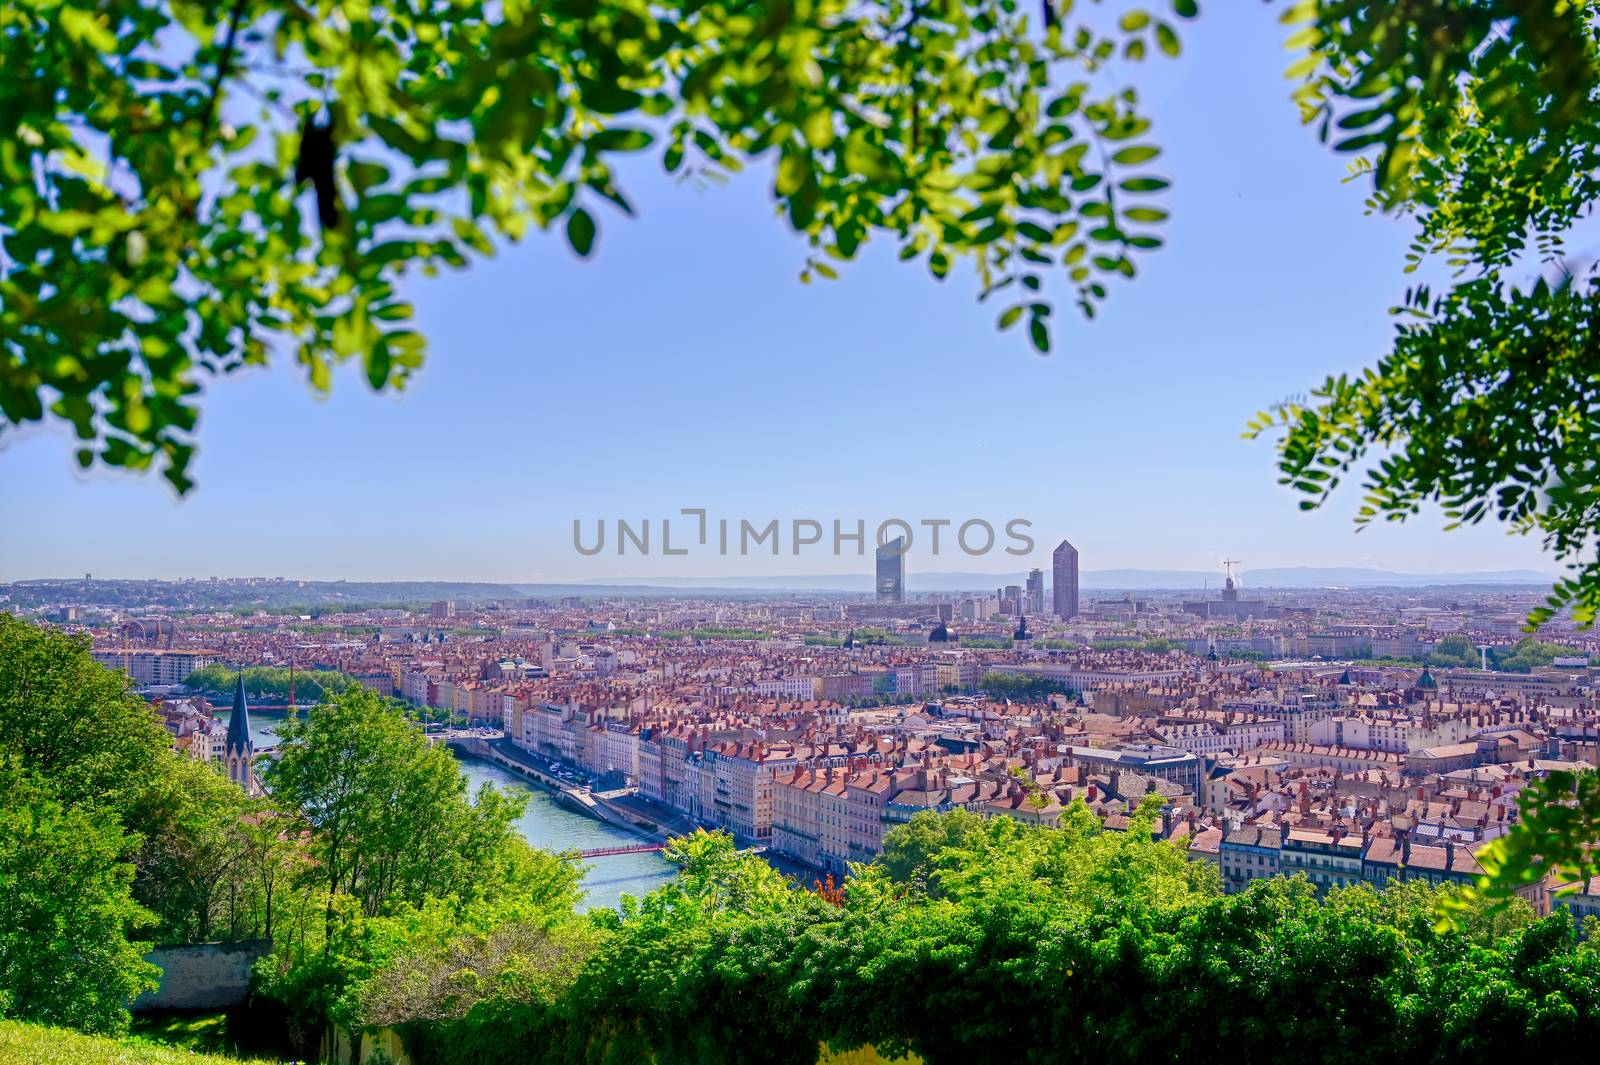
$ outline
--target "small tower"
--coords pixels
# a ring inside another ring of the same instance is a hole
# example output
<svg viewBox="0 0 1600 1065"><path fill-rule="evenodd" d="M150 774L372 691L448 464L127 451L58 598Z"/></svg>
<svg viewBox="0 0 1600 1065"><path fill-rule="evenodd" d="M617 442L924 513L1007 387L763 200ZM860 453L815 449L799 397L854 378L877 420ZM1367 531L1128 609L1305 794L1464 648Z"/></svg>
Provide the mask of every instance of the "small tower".
<svg viewBox="0 0 1600 1065"><path fill-rule="evenodd" d="M253 743L251 739L248 709L243 680L242 666L237 675L235 695L227 733L224 760L228 778L252 796L261 792L253 770Z"/></svg>
<svg viewBox="0 0 1600 1065"><path fill-rule="evenodd" d="M1239 564L1239 560L1223 559L1225 570L1225 580L1221 595L1222 601L1227 602L1238 602L1238 585L1233 574L1232 567Z"/></svg>

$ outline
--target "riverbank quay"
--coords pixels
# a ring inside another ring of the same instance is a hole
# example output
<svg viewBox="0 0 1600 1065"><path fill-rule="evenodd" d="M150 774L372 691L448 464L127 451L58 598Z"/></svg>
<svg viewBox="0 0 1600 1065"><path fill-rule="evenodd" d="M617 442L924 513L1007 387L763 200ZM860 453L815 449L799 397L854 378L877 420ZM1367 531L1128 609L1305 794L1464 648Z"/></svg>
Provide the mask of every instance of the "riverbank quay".
<svg viewBox="0 0 1600 1065"><path fill-rule="evenodd" d="M573 768L534 755L501 738L488 739L475 736L451 736L444 741L460 754L479 758L508 771L551 794L563 806L598 821L618 827L654 843L689 834L701 827L684 815L640 796L632 788L598 792L574 785L556 774ZM745 852L759 855L779 872L805 887L823 878L823 872L785 855L779 855L743 839Z"/></svg>
<svg viewBox="0 0 1600 1065"><path fill-rule="evenodd" d="M550 792L558 802L572 810L623 829L653 842L663 842L674 834L648 818L615 806L606 796L574 785L556 775L558 767L529 754L504 739L491 740L478 737L452 737L446 741L453 750L491 762Z"/></svg>

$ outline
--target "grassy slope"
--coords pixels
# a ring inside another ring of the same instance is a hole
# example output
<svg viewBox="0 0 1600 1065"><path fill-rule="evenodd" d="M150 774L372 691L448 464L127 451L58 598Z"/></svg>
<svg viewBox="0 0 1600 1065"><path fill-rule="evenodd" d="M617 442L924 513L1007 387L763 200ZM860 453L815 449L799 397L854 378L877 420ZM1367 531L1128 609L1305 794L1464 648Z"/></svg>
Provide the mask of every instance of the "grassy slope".
<svg viewBox="0 0 1600 1065"><path fill-rule="evenodd" d="M240 1059L206 1054L135 1040L121 1040L83 1035L72 1031L0 1020L0 1065L240 1065ZM259 1065L268 1065L266 1059L251 1059Z"/></svg>
<svg viewBox="0 0 1600 1065"><path fill-rule="evenodd" d="M871 1046L852 1051L834 1052L824 1045L819 1061L819 1065L921 1065L921 1059L914 1055L898 1059L885 1059Z"/></svg>
<svg viewBox="0 0 1600 1065"><path fill-rule="evenodd" d="M245 1059L202 1053L134 1038L123 1040L85 1035L68 1030L0 1020L0 1065L275 1065L267 1059ZM834 1054L823 1047L819 1065L921 1065L914 1056L890 1064L870 1048Z"/></svg>

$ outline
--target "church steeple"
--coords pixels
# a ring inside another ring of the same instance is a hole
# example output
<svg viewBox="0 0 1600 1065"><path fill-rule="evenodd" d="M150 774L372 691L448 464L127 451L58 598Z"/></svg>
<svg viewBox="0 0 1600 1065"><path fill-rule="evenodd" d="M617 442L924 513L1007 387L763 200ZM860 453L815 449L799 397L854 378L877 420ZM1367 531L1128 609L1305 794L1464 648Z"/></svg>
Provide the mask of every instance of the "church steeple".
<svg viewBox="0 0 1600 1065"><path fill-rule="evenodd" d="M259 786L253 773L253 760L254 750L251 738L249 716L241 666L237 675L233 706L228 727L224 756L224 760L228 777L251 795L259 794Z"/></svg>

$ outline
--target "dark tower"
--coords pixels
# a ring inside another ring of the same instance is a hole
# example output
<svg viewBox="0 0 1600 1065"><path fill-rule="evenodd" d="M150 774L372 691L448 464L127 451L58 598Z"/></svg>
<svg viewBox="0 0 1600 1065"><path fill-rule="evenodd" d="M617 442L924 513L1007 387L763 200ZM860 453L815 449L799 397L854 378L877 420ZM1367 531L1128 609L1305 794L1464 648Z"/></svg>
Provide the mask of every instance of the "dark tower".
<svg viewBox="0 0 1600 1065"><path fill-rule="evenodd" d="M228 727L224 757L228 777L251 795L259 793L259 787L253 772L253 742L250 735L249 715L243 680L243 667L238 672L233 706Z"/></svg>
<svg viewBox="0 0 1600 1065"><path fill-rule="evenodd" d="M1077 549L1064 539L1052 553L1052 592L1054 612L1059 619L1071 619L1079 614L1079 559Z"/></svg>

